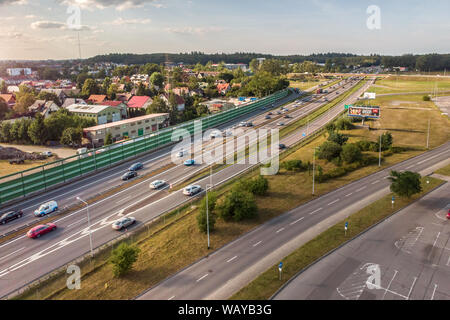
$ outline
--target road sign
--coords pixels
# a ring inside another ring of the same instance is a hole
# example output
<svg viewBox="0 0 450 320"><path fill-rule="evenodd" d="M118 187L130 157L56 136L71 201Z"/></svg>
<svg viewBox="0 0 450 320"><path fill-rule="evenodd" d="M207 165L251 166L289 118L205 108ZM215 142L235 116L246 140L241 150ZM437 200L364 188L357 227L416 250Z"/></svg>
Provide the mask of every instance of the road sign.
<svg viewBox="0 0 450 320"><path fill-rule="evenodd" d="M348 227L348 222L345 222L345 231L347 231Z"/></svg>
<svg viewBox="0 0 450 320"><path fill-rule="evenodd" d="M349 105L345 105L345 109L346 111L349 107Z"/></svg>
<svg viewBox="0 0 450 320"><path fill-rule="evenodd" d="M306 135L305 131L304 133L303 131L302 136L305 137Z"/></svg>
<svg viewBox="0 0 450 320"><path fill-rule="evenodd" d="M281 261L279 264L279 269L281 272L283 265L283 264Z"/></svg>
<svg viewBox="0 0 450 320"><path fill-rule="evenodd" d="M395 200L395 196L392 196L392 202L393 204Z"/></svg>

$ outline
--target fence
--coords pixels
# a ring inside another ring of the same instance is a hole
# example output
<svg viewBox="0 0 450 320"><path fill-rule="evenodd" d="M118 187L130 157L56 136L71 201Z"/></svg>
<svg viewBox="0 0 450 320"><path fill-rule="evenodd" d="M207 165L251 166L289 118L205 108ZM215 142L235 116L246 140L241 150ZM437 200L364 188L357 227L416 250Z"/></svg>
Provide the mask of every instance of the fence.
<svg viewBox="0 0 450 320"><path fill-rule="evenodd" d="M57 185L85 175L106 167L110 167L130 158L158 148L165 145L172 143L172 132L177 129L187 129L192 135L194 131L194 120L179 125L170 127L151 134L146 135L102 148L94 149L84 154L72 156L67 158L20 172L0 177L0 205L36 192L46 190ZM201 118L203 130L225 123L231 120L274 102L285 97L289 94L289 89L285 89L274 94L261 99L253 103L228 110L205 117Z"/></svg>

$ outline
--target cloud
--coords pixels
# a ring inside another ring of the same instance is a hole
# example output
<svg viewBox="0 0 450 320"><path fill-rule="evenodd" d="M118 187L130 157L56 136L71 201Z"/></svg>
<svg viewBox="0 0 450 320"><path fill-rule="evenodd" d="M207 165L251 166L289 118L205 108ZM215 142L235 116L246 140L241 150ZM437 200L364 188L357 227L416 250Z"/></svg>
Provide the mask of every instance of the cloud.
<svg viewBox="0 0 450 320"><path fill-rule="evenodd" d="M7 33L0 34L0 38L5 39L19 39L23 37L23 34L19 32L5 32Z"/></svg>
<svg viewBox="0 0 450 320"><path fill-rule="evenodd" d="M127 25L144 24L149 24L151 21L151 19L124 19L120 17L108 24L115 25Z"/></svg>
<svg viewBox="0 0 450 320"><path fill-rule="evenodd" d="M26 15L25 18L28 19L32 19L37 17L34 15Z"/></svg>
<svg viewBox="0 0 450 320"><path fill-rule="evenodd" d="M167 32L176 34L189 35L204 35L208 33L215 32L220 32L224 30L224 28L218 27L170 27L165 29Z"/></svg>
<svg viewBox="0 0 450 320"><path fill-rule="evenodd" d="M155 0L62 0L62 3L68 5L77 5L85 9L100 8L98 9L110 8L112 7L119 11L126 10L126 9L142 7L146 4L150 4L155 2Z"/></svg>
<svg viewBox="0 0 450 320"><path fill-rule="evenodd" d="M31 23L31 28L34 29L65 29L66 27L66 23L51 21L38 21Z"/></svg>
<svg viewBox="0 0 450 320"><path fill-rule="evenodd" d="M24 5L28 3L27 0L0 0L0 6L5 5Z"/></svg>

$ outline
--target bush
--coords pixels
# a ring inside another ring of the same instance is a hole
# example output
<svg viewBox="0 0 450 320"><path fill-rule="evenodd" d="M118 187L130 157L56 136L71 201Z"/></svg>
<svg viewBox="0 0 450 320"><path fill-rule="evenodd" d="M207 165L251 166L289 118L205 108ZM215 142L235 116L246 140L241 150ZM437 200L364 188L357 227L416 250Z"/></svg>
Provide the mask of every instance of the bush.
<svg viewBox="0 0 450 320"><path fill-rule="evenodd" d="M341 151L342 151L342 147L338 144L334 142L328 141L322 144L319 148L318 153L318 158L321 159L325 159L329 161L339 156Z"/></svg>
<svg viewBox="0 0 450 320"><path fill-rule="evenodd" d="M423 101L431 101L431 99L429 95L424 95L423 97Z"/></svg>
<svg viewBox="0 0 450 320"><path fill-rule="evenodd" d="M361 160L362 156L361 150L360 150L356 144L345 144L342 149L341 156L344 161L348 163L352 163Z"/></svg>
<svg viewBox="0 0 450 320"><path fill-rule="evenodd" d="M351 121L347 118L341 118L336 121L336 129L341 130L350 130L354 128L354 126Z"/></svg>
<svg viewBox="0 0 450 320"><path fill-rule="evenodd" d="M239 192L241 190L249 192L255 195L264 196L267 192L269 187L268 180L264 177L260 175L256 178L252 179L248 179L239 181L233 188L235 190Z"/></svg>
<svg viewBox="0 0 450 320"><path fill-rule="evenodd" d="M282 168L288 171L299 171L306 170L307 168L305 164L304 166L301 160L289 160L281 163L281 168Z"/></svg>
<svg viewBox="0 0 450 320"><path fill-rule="evenodd" d="M328 123L325 128L326 128L327 132L330 134L336 130L336 126L335 123L331 122L332 123Z"/></svg>
<svg viewBox="0 0 450 320"><path fill-rule="evenodd" d="M387 150L392 147L393 142L393 138L391 133L390 132L386 132L382 134L381 139L381 149L384 150L382 151Z"/></svg>
<svg viewBox="0 0 450 320"><path fill-rule="evenodd" d="M409 198L413 195L422 192L421 182L421 178L420 174L413 172L408 171L404 172L391 171L389 179L392 182L390 188L391 191L400 196Z"/></svg>
<svg viewBox="0 0 450 320"><path fill-rule="evenodd" d="M253 194L247 191L243 190L239 190L233 189L225 198L222 203L217 206L217 210L220 216L226 221L239 221L252 218L257 215L257 205Z"/></svg>
<svg viewBox="0 0 450 320"><path fill-rule="evenodd" d="M343 145L348 141L348 136L341 134L337 132L333 132L329 134L328 141L334 142L342 146Z"/></svg>
<svg viewBox="0 0 450 320"><path fill-rule="evenodd" d="M211 233L214 229L216 220L216 216L214 212L216 206L217 200L217 194L214 192L208 192L208 214L209 230ZM207 222L206 207L207 209L206 202L206 195L200 203L199 212L197 216L197 220L198 226L201 232L207 233Z"/></svg>
<svg viewBox="0 0 450 320"><path fill-rule="evenodd" d="M125 242L123 242L116 248L112 251L111 256L109 261L113 266L113 272L116 277L120 277L126 273L130 270L137 259L140 251L140 249L134 246L132 246Z"/></svg>

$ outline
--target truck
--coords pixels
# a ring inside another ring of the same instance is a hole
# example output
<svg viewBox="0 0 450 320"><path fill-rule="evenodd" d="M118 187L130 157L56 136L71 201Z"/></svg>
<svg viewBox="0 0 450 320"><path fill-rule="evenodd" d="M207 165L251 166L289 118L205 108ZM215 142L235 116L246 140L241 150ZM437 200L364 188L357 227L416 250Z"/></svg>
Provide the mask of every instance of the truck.
<svg viewBox="0 0 450 320"><path fill-rule="evenodd" d="M316 94L320 94L323 93L323 90L320 88L316 90Z"/></svg>

